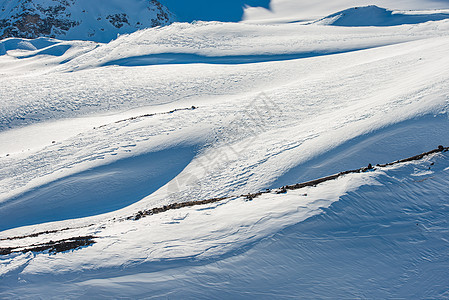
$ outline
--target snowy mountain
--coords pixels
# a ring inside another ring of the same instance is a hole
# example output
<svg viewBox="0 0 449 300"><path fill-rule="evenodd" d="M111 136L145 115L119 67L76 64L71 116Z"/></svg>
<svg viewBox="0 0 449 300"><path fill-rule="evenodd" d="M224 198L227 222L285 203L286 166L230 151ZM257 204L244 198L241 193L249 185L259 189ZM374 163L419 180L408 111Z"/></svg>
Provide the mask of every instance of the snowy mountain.
<svg viewBox="0 0 449 300"><path fill-rule="evenodd" d="M398 0L394 1L386 0L335 0L331 1L325 0L316 0L312 3L308 1L301 0L297 1L287 0L272 0L269 4L269 9L250 5L246 7L245 12L243 17L244 21L254 23L283 23L296 22L313 21L335 13L335 12L342 11L356 7L375 6L395 11L416 11L429 10L448 9L448 2L445 0ZM253 1L245 1L250 3Z"/></svg>
<svg viewBox="0 0 449 300"><path fill-rule="evenodd" d="M140 29L170 24L174 19L173 15L161 4L156 0L130 0L126 1L116 0L2 0L0 4L0 39L11 37L31 38L44 37L50 37L62 39L76 39L106 42L116 38L118 34L130 33Z"/></svg>
<svg viewBox="0 0 449 300"><path fill-rule="evenodd" d="M123 34L108 43L42 37L34 39L6 38L0 41L0 299L70 298L173 298L177 299L332 298L417 298L448 299L449 139L449 19L447 3L422 0L398 1L399 8L379 6L380 0L361 7L349 0L319 1L319 8L306 1L276 0L261 8L273 18L230 22L205 21L172 24ZM255 12L254 1L243 10ZM302 19L305 10L311 14Z"/></svg>
<svg viewBox="0 0 449 300"><path fill-rule="evenodd" d="M441 11L435 11L431 13L425 13L417 11L406 11L408 12L394 11L390 10L373 5L370 6L350 8L340 12L335 13L315 22L326 25L341 26L391 26L409 24L417 24L425 22L443 20L449 18L449 10Z"/></svg>

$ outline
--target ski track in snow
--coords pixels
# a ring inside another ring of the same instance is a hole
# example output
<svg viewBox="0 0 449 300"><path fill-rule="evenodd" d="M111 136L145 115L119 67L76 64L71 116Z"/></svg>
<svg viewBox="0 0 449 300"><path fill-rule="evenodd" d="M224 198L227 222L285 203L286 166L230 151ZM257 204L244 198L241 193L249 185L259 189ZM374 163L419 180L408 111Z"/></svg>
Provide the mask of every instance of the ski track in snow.
<svg viewBox="0 0 449 300"><path fill-rule="evenodd" d="M50 297L62 294L74 297L75 288L86 287L85 296L144 296L144 290L123 288L131 280L150 286L158 296L180 296L184 287L189 297L247 296L233 279L219 283L206 295L192 273L203 273L211 282L228 276L224 273L245 261L255 269L270 260L279 261L279 275L290 268L287 260L281 261L262 248L292 252L286 241L298 243L309 237L329 241L349 262L351 255L344 249L347 238L354 248L355 238L368 239L373 246L381 229L367 230L375 206L386 200L379 195L383 192L401 207L408 196L416 206L394 214L385 226L399 229L384 235L385 245L400 254L402 225L408 228L423 212L418 207L442 208L443 203L428 204L425 199L446 197L448 156L440 154L415 162L362 174L351 174L324 184L282 194L265 194L250 202L238 197L202 207L184 208L134 221L116 221L138 211L169 204L250 193L313 179L371 163L384 163L419 153L449 142L449 122L447 112L449 101L449 19L423 23L381 27L326 26L320 23L263 25L212 22L180 23L121 36L108 44L77 41L7 39L0 42L0 237L21 236L47 230L70 228L74 229L26 239L0 241L0 247L27 245L76 236L96 236L95 245L57 254L41 253L12 254L0 257L0 297L12 297L26 291L32 297L43 292L38 282L47 278L52 290ZM412 295L406 289L414 273L425 270L424 258L395 272L398 291L383 289L374 293L374 285L365 284L367 293L348 289L364 272L348 274L348 278L318 283L317 290L303 289L304 297L326 296L325 286L345 285L340 295L389 297ZM312 244L305 254L291 257L321 267L327 262L332 271L323 272L335 279L334 269L344 269L338 262L318 261L331 254L332 247L314 248ZM327 221L328 215L338 214L342 204L348 212L360 205L362 212L354 228L360 225L360 232L330 230L333 224L341 227L352 218L347 214ZM425 238L437 240L444 252L443 215L436 214L424 230ZM437 251L420 245L421 238L411 234L406 237L416 241L409 253L436 255ZM421 297L443 297L448 295L425 281ZM312 274L309 280L294 271L293 276L311 285L321 275L303 266ZM374 256L386 265L392 261L381 254L381 246ZM266 297L282 294L280 289L267 288ZM172 282L175 277L180 287L166 294ZM269 271L256 274L250 273L264 282ZM310 233L295 233L294 228L309 229ZM395 227L394 216L406 223ZM250 280L253 296L258 284ZM295 294L295 288L290 287L285 297ZM380 193L367 200L363 194ZM157 275L161 287L153 287ZM190 266L189 276L180 275ZM315 222L320 230L309 228Z"/></svg>

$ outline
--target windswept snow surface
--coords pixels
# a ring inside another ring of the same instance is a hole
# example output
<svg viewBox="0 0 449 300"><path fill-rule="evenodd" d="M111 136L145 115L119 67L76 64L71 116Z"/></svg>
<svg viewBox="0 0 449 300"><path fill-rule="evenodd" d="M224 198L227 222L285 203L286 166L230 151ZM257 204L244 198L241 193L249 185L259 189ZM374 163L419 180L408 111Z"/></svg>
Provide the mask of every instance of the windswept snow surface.
<svg viewBox="0 0 449 300"><path fill-rule="evenodd" d="M331 15L318 21L318 23L337 26L391 26L407 24L416 24L431 21L435 21L447 19L449 18L449 10L441 11L436 11L433 13L428 12L424 14L420 12L396 12L383 8L372 5L373 6L359 7L351 8Z"/></svg>
<svg viewBox="0 0 449 300"><path fill-rule="evenodd" d="M57 255L39 254L11 255L3 260L2 297L9 298L19 295L23 298L45 297L90 298L116 297L135 298L149 297L162 298L288 298L301 296L307 298L447 298L448 277L447 272L449 246L447 242L448 213L449 155L443 154L426 160L370 173L351 175L341 180L295 193L265 196L249 202L241 199L234 199L221 205L175 211L142 219L141 224L135 222L110 224L107 230L90 229L101 237L98 243L89 248ZM328 207L337 197L339 201Z"/></svg>
<svg viewBox="0 0 449 300"><path fill-rule="evenodd" d="M409 12L420 17L419 22L355 27L319 22L266 25L212 22L182 23L126 34L107 44L78 41L8 39L0 41L0 248L27 246L81 236L95 235L95 245L59 253L14 253L0 256L0 297L132 297L245 298L262 297L409 297L448 298L447 219L449 155L443 152L418 161L346 176L320 185L279 194L274 191L250 200L240 195L297 183L368 165L393 161L449 144L449 18L434 19L436 12ZM138 211L175 203L215 198L231 197L217 203L174 210L136 220L125 219ZM364 20L365 9L350 10L352 20ZM21 239L6 238L29 235Z"/></svg>
<svg viewBox="0 0 449 300"><path fill-rule="evenodd" d="M394 1L384 0L335 0L331 1L321 0L309 1L299 0L295 1L289 0L270 0L269 9L254 5L247 5L243 17L243 22L260 23L283 23L309 21L315 20L332 14L338 11L345 10L350 8L374 5L395 10L430 10L445 9L449 8L449 2L446 0L398 0Z"/></svg>

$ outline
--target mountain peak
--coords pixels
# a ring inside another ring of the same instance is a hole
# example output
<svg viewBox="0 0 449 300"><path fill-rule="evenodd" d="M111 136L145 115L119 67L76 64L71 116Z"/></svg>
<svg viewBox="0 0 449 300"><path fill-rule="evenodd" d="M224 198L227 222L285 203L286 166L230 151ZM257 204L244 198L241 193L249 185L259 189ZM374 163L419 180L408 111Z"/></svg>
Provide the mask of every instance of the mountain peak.
<svg viewBox="0 0 449 300"><path fill-rule="evenodd" d="M113 39L119 34L130 33L145 28L166 25L174 22L174 17L165 6L156 0L130 0L126 1L114 0L6 0L0 7L0 39L11 37L29 38L50 37L61 39L72 39L91 40L99 42L107 42Z"/></svg>

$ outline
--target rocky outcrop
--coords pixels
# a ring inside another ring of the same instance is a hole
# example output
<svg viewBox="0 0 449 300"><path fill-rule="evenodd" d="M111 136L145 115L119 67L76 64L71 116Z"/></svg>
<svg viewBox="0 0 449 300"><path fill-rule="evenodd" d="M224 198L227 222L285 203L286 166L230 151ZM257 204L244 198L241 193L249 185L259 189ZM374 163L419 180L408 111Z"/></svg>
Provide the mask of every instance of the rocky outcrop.
<svg viewBox="0 0 449 300"><path fill-rule="evenodd" d="M119 34L130 33L145 28L167 25L174 21L173 15L161 4L155 0L148 1L134 0L123 1L117 0L107 1L103 0L6 0L0 6L0 39L11 37L27 38L48 37L63 39L73 39L92 40L102 42L108 42Z"/></svg>

